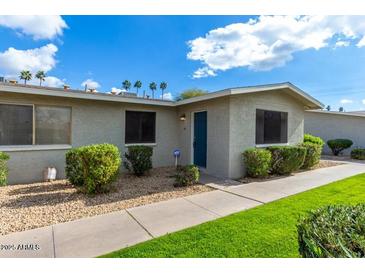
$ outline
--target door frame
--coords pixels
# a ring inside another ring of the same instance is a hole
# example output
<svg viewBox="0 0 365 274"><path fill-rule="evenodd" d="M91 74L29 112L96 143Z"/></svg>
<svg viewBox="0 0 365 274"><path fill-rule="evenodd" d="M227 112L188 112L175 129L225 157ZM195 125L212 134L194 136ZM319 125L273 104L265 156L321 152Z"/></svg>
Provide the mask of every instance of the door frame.
<svg viewBox="0 0 365 274"><path fill-rule="evenodd" d="M207 114L207 135L208 135L208 111L205 109L200 109L202 110L192 111L191 114L191 118L190 116L191 123L190 128L191 132L190 141L190 164L194 164L194 144L193 146L194 140L194 134L195 136L194 127L195 113L204 112L206 112ZM208 165L208 158L206 154L206 166ZM208 167L198 167L204 170ZM208 153L208 144L207 146L207 155ZM207 137L208 140L208 136Z"/></svg>

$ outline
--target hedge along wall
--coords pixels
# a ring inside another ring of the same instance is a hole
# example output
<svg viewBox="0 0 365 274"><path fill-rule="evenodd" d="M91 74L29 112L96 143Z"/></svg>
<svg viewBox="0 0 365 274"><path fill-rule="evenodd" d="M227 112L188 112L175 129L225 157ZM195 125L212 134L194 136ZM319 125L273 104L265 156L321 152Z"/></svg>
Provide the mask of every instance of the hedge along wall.
<svg viewBox="0 0 365 274"><path fill-rule="evenodd" d="M343 151L343 155L350 155L352 149L358 147L365 147L365 115L362 117L354 116L349 113L341 114L333 114L326 112L320 112L322 113L307 111L305 113L304 128L304 132L320 137L326 142L331 139L349 139L353 141L353 144L351 148ZM327 154L331 155L332 153L326 143L323 149L323 154Z"/></svg>

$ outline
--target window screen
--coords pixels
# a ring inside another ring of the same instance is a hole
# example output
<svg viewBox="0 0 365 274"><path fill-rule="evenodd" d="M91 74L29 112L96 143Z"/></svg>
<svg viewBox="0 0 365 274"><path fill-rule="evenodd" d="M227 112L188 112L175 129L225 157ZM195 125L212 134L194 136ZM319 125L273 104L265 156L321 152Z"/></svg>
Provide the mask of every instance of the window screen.
<svg viewBox="0 0 365 274"><path fill-rule="evenodd" d="M4 104L0 104L0 145L32 145L33 135L33 106L16 105Z"/></svg>
<svg viewBox="0 0 365 274"><path fill-rule="evenodd" d="M155 135L156 113L154 112L148 112L130 111L126 111L125 140L125 144L138 143L155 143Z"/></svg>
<svg viewBox="0 0 365 274"><path fill-rule="evenodd" d="M268 144L283 143L287 143L287 128L288 124L287 121L288 117L288 113L284 112L262 110L256 109L256 144Z"/></svg>
<svg viewBox="0 0 365 274"><path fill-rule="evenodd" d="M70 144L71 134L71 108L66 107L36 106L35 111L35 143L40 145L51 144Z"/></svg>

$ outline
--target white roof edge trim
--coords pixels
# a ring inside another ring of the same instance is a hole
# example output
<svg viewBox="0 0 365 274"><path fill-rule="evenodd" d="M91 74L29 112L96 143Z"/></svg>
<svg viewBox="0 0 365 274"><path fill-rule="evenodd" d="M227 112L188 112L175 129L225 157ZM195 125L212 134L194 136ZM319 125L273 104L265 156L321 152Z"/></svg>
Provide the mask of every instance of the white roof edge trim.
<svg viewBox="0 0 365 274"><path fill-rule="evenodd" d="M206 95L199 96L176 102L176 106L212 99L229 95L233 95L253 93L272 90L278 90L288 88L297 94L303 97L315 105L319 108L323 108L325 106L313 97L308 94L289 82L283 83L264 85L260 86L244 87L240 87L227 89L206 94Z"/></svg>
<svg viewBox="0 0 365 274"><path fill-rule="evenodd" d="M202 101L208 100L230 95L252 93L273 90L278 90L287 88L304 98L319 108L324 108L323 104L308 94L289 82L281 83L247 87L230 88L218 91L208 93L204 95L176 102L141 98L127 97L116 95L112 95L100 93L95 94L93 93L87 93L82 91L64 90L57 90L44 88L40 89L36 87L30 86L28 87L12 85L0 85L0 91L34 95L42 95L60 97L66 98L83 99L114 102L125 103L131 103L147 105L162 106L179 106Z"/></svg>
<svg viewBox="0 0 365 274"><path fill-rule="evenodd" d="M324 114L336 115L349 116L365 118L365 114L357 114L346 112L331 111L323 110L308 110L305 112Z"/></svg>
<svg viewBox="0 0 365 274"><path fill-rule="evenodd" d="M7 92L23 94L36 95L41 95L59 97L65 98L80 99L92 100L113 102L122 103L132 103L148 105L161 106L169 106L173 107L176 104L172 101L166 101L150 99L137 98L129 97L125 97L117 95L112 95L99 93L95 94L91 93L74 91L70 90L56 90L41 88L43 89L38 89L34 87L23 87L7 85L0 85L0 91Z"/></svg>

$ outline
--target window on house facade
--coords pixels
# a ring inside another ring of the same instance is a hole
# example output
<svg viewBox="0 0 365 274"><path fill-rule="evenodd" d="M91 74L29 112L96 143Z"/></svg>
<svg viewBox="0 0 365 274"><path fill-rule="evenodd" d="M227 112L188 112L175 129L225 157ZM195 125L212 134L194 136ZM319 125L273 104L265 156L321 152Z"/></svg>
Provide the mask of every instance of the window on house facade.
<svg viewBox="0 0 365 274"><path fill-rule="evenodd" d="M71 144L71 108L67 107L40 106L26 105L20 105L0 104L0 146L15 145L31 145L35 144L40 145L65 144Z"/></svg>
<svg viewBox="0 0 365 274"><path fill-rule="evenodd" d="M125 135L125 144L142 143L155 143L156 141L155 135L156 117L156 112L128 111L126 111Z"/></svg>
<svg viewBox="0 0 365 274"><path fill-rule="evenodd" d="M31 145L33 141L33 106L19 105L4 104L0 104L0 145Z"/></svg>
<svg viewBox="0 0 365 274"><path fill-rule="evenodd" d="M70 144L71 122L71 108L66 107L35 106L35 144Z"/></svg>
<svg viewBox="0 0 365 274"><path fill-rule="evenodd" d="M258 109L256 111L256 144L268 144L287 143L288 121L288 113L286 112L271 111Z"/></svg>

